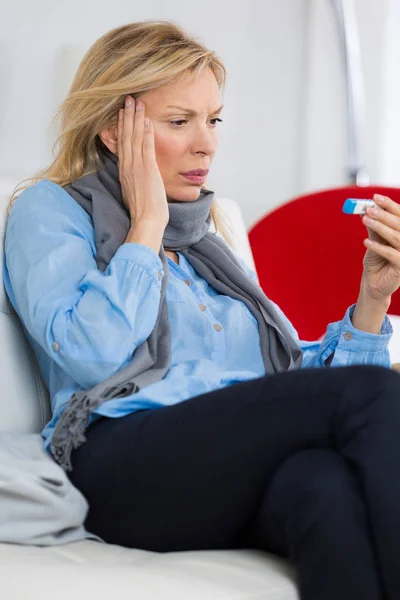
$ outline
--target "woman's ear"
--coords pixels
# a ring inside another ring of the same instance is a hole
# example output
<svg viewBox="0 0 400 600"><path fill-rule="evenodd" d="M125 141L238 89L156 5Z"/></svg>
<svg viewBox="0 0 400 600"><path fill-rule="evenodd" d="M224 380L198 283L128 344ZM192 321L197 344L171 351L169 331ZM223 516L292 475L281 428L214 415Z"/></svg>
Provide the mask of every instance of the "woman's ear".
<svg viewBox="0 0 400 600"><path fill-rule="evenodd" d="M105 128L99 132L99 136L102 141L107 148L116 155L118 156L118 140L117 127L113 126L108 126L110 127Z"/></svg>

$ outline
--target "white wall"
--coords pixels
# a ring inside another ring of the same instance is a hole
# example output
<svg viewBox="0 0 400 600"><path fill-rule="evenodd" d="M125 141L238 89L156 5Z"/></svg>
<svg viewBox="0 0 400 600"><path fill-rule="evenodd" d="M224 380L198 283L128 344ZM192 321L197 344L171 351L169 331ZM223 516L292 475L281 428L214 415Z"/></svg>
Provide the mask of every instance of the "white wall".
<svg viewBox="0 0 400 600"><path fill-rule="evenodd" d="M400 177L400 109L400 38L399 34L400 16L400 0L390 0L386 23L384 39L382 44L386 67L383 71L382 78L382 87L384 91L381 105L381 123L380 152L378 158L378 171L382 181L398 185Z"/></svg>
<svg viewBox="0 0 400 600"><path fill-rule="evenodd" d="M301 165L298 186L299 192L347 183L347 131L343 64L330 4L323 0L315 0L311 3L306 36L306 58L304 66L304 122L300 144L302 150L299 154ZM400 22L399 0L355 0L355 5L361 51L366 113L365 152L371 183L400 183L400 171L389 170L385 164L396 148L394 142L385 133L383 126L388 117L387 104L400 78L392 56L394 46L399 46L398 29ZM393 109L390 118L390 126L397 127L397 136L400 132L400 122Z"/></svg>
<svg viewBox="0 0 400 600"><path fill-rule="evenodd" d="M226 63L228 74L220 147L209 178L210 185L218 195L236 198L241 205L248 226L271 208L301 192L346 182L346 142L343 79L341 75L338 47L328 0L203 0L199 3L182 0L149 0L141 5L131 0L71 0L64 2L49 0L0 0L7 3L0 22L0 181L15 182L50 163L53 136L51 120L71 81L73 73L82 55L99 36L113 27L127 22L151 18L164 18L174 20L215 50ZM368 163L373 181L400 183L398 168L400 121L397 108L400 95L397 67L400 50L396 29L400 23L399 0L356 0L365 76L368 125L367 131Z"/></svg>

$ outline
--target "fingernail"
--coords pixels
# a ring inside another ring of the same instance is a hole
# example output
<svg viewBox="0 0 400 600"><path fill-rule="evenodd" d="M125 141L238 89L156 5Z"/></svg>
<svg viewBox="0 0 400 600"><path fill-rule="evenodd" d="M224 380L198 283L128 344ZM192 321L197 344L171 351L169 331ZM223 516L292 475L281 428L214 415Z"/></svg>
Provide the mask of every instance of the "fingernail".
<svg viewBox="0 0 400 600"><path fill-rule="evenodd" d="M150 119L146 117L144 122L146 127L150 126Z"/></svg>
<svg viewBox="0 0 400 600"><path fill-rule="evenodd" d="M140 110L143 109L144 104L143 103L143 102L139 100L138 102L137 100L136 106L136 110Z"/></svg>
<svg viewBox="0 0 400 600"><path fill-rule="evenodd" d="M376 194L374 196L374 200L378 202L379 203L383 203L384 201L384 197L382 195Z"/></svg>
<svg viewBox="0 0 400 600"><path fill-rule="evenodd" d="M125 100L125 105L127 106L131 106L132 104L132 98L129 96L127 96Z"/></svg>

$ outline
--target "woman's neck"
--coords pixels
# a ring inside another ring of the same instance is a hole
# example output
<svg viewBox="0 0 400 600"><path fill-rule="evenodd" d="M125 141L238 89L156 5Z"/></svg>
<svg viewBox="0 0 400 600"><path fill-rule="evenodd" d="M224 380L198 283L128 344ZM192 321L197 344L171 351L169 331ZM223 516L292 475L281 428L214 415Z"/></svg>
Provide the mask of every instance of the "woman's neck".
<svg viewBox="0 0 400 600"><path fill-rule="evenodd" d="M165 251L166 255L170 258L177 264L179 264L179 259L178 255L174 252L170 251Z"/></svg>

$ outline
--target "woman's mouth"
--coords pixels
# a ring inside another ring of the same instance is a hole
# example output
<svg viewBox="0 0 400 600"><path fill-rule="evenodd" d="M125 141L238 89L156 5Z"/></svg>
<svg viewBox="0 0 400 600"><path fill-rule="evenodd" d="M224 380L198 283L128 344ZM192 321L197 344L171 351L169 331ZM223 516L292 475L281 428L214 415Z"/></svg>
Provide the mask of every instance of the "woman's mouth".
<svg viewBox="0 0 400 600"><path fill-rule="evenodd" d="M191 175L187 175L181 174L184 178L194 183L199 185L203 184L206 180L206 176Z"/></svg>
<svg viewBox="0 0 400 600"><path fill-rule="evenodd" d="M197 169L183 173L179 173L186 179L198 185L199 185L203 184L206 180L207 175L209 171L208 169Z"/></svg>

